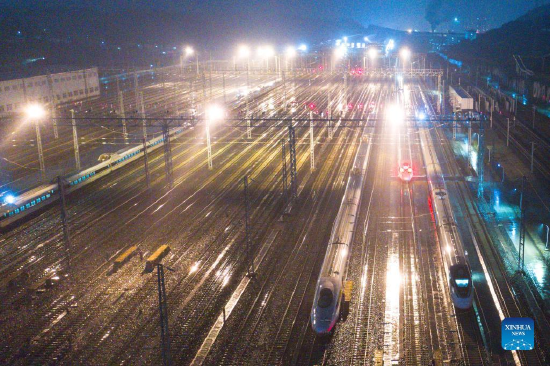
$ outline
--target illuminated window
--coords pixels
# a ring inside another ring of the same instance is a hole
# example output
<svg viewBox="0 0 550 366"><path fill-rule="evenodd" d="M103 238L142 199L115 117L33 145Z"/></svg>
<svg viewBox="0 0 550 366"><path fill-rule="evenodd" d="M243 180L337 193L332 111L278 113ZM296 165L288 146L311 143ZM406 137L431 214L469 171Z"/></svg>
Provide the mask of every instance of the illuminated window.
<svg viewBox="0 0 550 366"><path fill-rule="evenodd" d="M469 280L467 279L457 279L455 280L457 287L467 287L469 283Z"/></svg>

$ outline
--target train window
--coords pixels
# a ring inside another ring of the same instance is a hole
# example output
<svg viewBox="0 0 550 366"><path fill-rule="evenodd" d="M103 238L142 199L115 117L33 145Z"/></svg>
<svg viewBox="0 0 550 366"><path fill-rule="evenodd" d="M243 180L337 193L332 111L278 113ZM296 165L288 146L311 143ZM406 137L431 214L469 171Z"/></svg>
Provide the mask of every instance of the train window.
<svg viewBox="0 0 550 366"><path fill-rule="evenodd" d="M325 308L329 307L332 303L333 299L333 295L332 291L328 288L325 288L320 291L320 294L318 302L318 306L321 308Z"/></svg>
<svg viewBox="0 0 550 366"><path fill-rule="evenodd" d="M41 198L40 197L36 199L36 203L40 203L41 202Z"/></svg>
<svg viewBox="0 0 550 366"><path fill-rule="evenodd" d="M20 211L24 211L25 210L25 206L21 206L19 209Z"/></svg>
<svg viewBox="0 0 550 366"><path fill-rule="evenodd" d="M469 280L467 279L456 279L455 282L457 286L457 287L461 287L463 288L468 286L469 282Z"/></svg>

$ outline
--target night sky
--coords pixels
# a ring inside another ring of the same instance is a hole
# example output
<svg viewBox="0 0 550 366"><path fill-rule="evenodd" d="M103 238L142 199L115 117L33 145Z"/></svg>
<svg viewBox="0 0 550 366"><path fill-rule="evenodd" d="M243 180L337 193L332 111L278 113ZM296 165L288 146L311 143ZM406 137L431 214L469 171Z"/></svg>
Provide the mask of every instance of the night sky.
<svg viewBox="0 0 550 366"><path fill-rule="evenodd" d="M243 10L255 16L268 15L279 17L283 17L287 14L303 14L308 17L337 18L351 18L365 26L372 24L400 29L408 29L429 30L430 26L425 19L426 7L429 2L432 9L435 5L442 8L442 18L451 20L442 23L438 30L462 30L483 27L487 29L498 27L503 23L514 19L546 0L405 0L277 0L228 1L212 0L67 0L0 0L0 4L27 4L34 3L90 5L106 10L117 8L131 7L135 9L144 8L156 8L171 9L176 12L197 13L205 14L210 12L215 16L226 13L233 14ZM457 16L458 22L451 21Z"/></svg>

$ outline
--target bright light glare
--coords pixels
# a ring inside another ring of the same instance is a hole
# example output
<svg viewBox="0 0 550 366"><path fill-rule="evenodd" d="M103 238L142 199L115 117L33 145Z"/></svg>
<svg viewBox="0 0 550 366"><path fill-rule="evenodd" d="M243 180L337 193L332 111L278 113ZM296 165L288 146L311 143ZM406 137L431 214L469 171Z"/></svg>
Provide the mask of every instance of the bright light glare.
<svg viewBox="0 0 550 366"><path fill-rule="evenodd" d="M386 118L390 121L394 122L395 123L400 123L404 120L405 114L403 109L400 105L392 104L394 105L389 105L386 111Z"/></svg>
<svg viewBox="0 0 550 366"><path fill-rule="evenodd" d="M263 46L265 47L260 47L258 50L258 55L263 58L268 58L273 57L275 53L273 47L269 46Z"/></svg>
<svg viewBox="0 0 550 366"><path fill-rule="evenodd" d="M347 48L343 45L340 46L336 48L334 53L337 58L341 58L345 56L347 52Z"/></svg>
<svg viewBox="0 0 550 366"><path fill-rule="evenodd" d="M290 46L286 49L286 56L290 58L294 57L296 54L296 49L294 47Z"/></svg>
<svg viewBox="0 0 550 366"><path fill-rule="evenodd" d="M425 120L426 116L427 115L423 112L419 112L418 114L418 118L421 120Z"/></svg>
<svg viewBox="0 0 550 366"><path fill-rule="evenodd" d="M241 58L246 58L250 56L250 51L249 47L245 45L241 45L238 50L238 56Z"/></svg>
<svg viewBox="0 0 550 366"><path fill-rule="evenodd" d="M407 48L402 48L400 52L400 56L405 59L408 59L411 55L411 51Z"/></svg>
<svg viewBox="0 0 550 366"><path fill-rule="evenodd" d="M208 108L207 113L207 117L209 121L217 121L223 118L225 114L224 110L219 106L217 105L213 105Z"/></svg>
<svg viewBox="0 0 550 366"><path fill-rule="evenodd" d="M302 51L303 52L307 51L307 46L305 44L301 44L298 48L298 50Z"/></svg>
<svg viewBox="0 0 550 366"><path fill-rule="evenodd" d="M45 116L46 113L44 107L38 104L29 104L25 109L25 113L28 118L33 119L39 119Z"/></svg>
<svg viewBox="0 0 550 366"><path fill-rule="evenodd" d="M4 198L4 202L7 204L13 204L15 201L15 197L13 195L9 194Z"/></svg>
<svg viewBox="0 0 550 366"><path fill-rule="evenodd" d="M188 46L185 48L185 52L186 56L189 56L193 54L194 52L193 48L189 46Z"/></svg>
<svg viewBox="0 0 550 366"><path fill-rule="evenodd" d="M193 274L194 273L198 270L200 262L195 262L191 268L190 267L190 271L189 274Z"/></svg>
<svg viewBox="0 0 550 366"><path fill-rule="evenodd" d="M371 59L375 59L376 58L378 54L378 50L376 48L372 47L368 49L368 54Z"/></svg>

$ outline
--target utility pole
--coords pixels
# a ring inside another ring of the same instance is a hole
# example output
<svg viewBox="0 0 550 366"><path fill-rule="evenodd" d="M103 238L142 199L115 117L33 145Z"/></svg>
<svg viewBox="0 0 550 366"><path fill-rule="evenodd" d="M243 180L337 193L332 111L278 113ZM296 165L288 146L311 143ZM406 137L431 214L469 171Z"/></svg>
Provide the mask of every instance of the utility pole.
<svg viewBox="0 0 550 366"><path fill-rule="evenodd" d="M66 256L67 269L70 274L71 268L71 261L70 252L71 244L70 233L69 229L68 222L65 197L65 183L64 179L60 176L58 176L57 179L59 196L60 200L61 217L62 225Z"/></svg>
<svg viewBox="0 0 550 366"><path fill-rule="evenodd" d="M208 118L205 122L206 135L207 143L208 164L209 171L210 169L211 171L213 167L212 158L211 140L210 133L210 121Z"/></svg>
<svg viewBox="0 0 550 366"><path fill-rule="evenodd" d="M313 113L314 112L310 111L310 138L310 165L311 171L315 171L315 164L314 145L314 138L313 119Z"/></svg>
<svg viewBox="0 0 550 366"><path fill-rule="evenodd" d="M81 165L79 151L78 137L76 125L75 115L75 111L72 109L70 110L71 114L72 124L73 140L75 159L76 167L77 171L81 171Z"/></svg>
<svg viewBox="0 0 550 366"><path fill-rule="evenodd" d="M118 95L119 97L119 112L122 119L122 125L124 138L126 139L128 138L126 122L125 115L124 103L123 98L123 92L121 91L120 90Z"/></svg>
<svg viewBox="0 0 550 366"><path fill-rule="evenodd" d="M248 181L248 177L246 174L243 179L244 187L245 211L245 242L246 246L247 268L247 276L251 277L255 275L253 259L251 254L250 233L250 225L249 221L250 219L249 214L250 216L249 209L250 211L249 204Z"/></svg>
<svg viewBox="0 0 550 366"><path fill-rule="evenodd" d="M209 95L210 101L212 98L212 64L211 53L210 51L209 58Z"/></svg>
<svg viewBox="0 0 550 366"><path fill-rule="evenodd" d="M291 195L292 201L295 201L297 197L297 169L296 160L295 137L295 130L291 122L289 126L289 141L290 163L291 191Z"/></svg>
<svg viewBox="0 0 550 366"><path fill-rule="evenodd" d="M141 111L140 112L141 116L143 123L142 121L143 138L146 139L147 139L147 123L146 118L144 101L143 96L143 92L142 92L139 94L140 98L140 107Z"/></svg>
<svg viewBox="0 0 550 366"><path fill-rule="evenodd" d="M148 190L150 187L150 177L148 163L148 158L147 141L144 137L142 140L143 145L144 157L144 166L146 178L146 186Z"/></svg>
<svg viewBox="0 0 550 366"><path fill-rule="evenodd" d="M329 89L327 98L328 98L327 108L328 128L328 136L329 140L332 140L333 136L332 116L332 103L330 90Z"/></svg>
<svg viewBox="0 0 550 366"><path fill-rule="evenodd" d="M287 196L288 192L288 184L287 171L286 156L286 152L285 139L283 138L281 139L282 161L282 169L283 191L283 196L284 206L286 207L287 202L288 198Z"/></svg>
<svg viewBox="0 0 550 366"><path fill-rule="evenodd" d="M250 64L249 57L247 57L247 65L246 80L247 84L246 105L246 114L245 118L247 119L247 138L251 140L251 122L249 116L249 99L250 93L249 76L249 72Z"/></svg>
<svg viewBox="0 0 550 366"><path fill-rule="evenodd" d="M136 110L138 110L139 101L139 97L140 95L139 90L138 79L137 70L135 70L134 73L134 91L136 107Z"/></svg>
<svg viewBox="0 0 550 366"><path fill-rule="evenodd" d="M35 119L35 126L37 142L38 151L40 168L41 174L41 178L43 182L46 180L45 169L45 164L44 160L43 149L40 131L39 121Z"/></svg>
<svg viewBox="0 0 550 366"><path fill-rule="evenodd" d="M536 112L536 106L533 106L533 111L532 126L533 131L535 130L535 126Z"/></svg>
<svg viewBox="0 0 550 366"><path fill-rule="evenodd" d="M484 191L484 164L485 142L485 129L484 122L485 116L480 116L479 124L478 141L477 168L478 182L478 198L482 198ZM490 152L489 154L489 162L490 160Z"/></svg>
<svg viewBox="0 0 550 366"><path fill-rule="evenodd" d="M519 244L518 255L518 272L524 273L524 267L525 245L525 236L526 232L525 221L525 217L524 198L524 193L526 180L526 176L522 176L522 183L520 201L520 211L521 215Z"/></svg>
<svg viewBox="0 0 550 366"><path fill-rule="evenodd" d="M172 159L170 141L169 127L168 123L163 123L163 133L164 151L165 169L165 173L167 182L170 189L173 187L172 166Z"/></svg>
<svg viewBox="0 0 550 366"><path fill-rule="evenodd" d="M170 340L168 326L168 319L167 304L164 271L164 266L160 262L157 266L157 277L158 287L159 305L159 309L161 332L161 347L163 363L164 366L168 366L171 364L170 355Z"/></svg>

